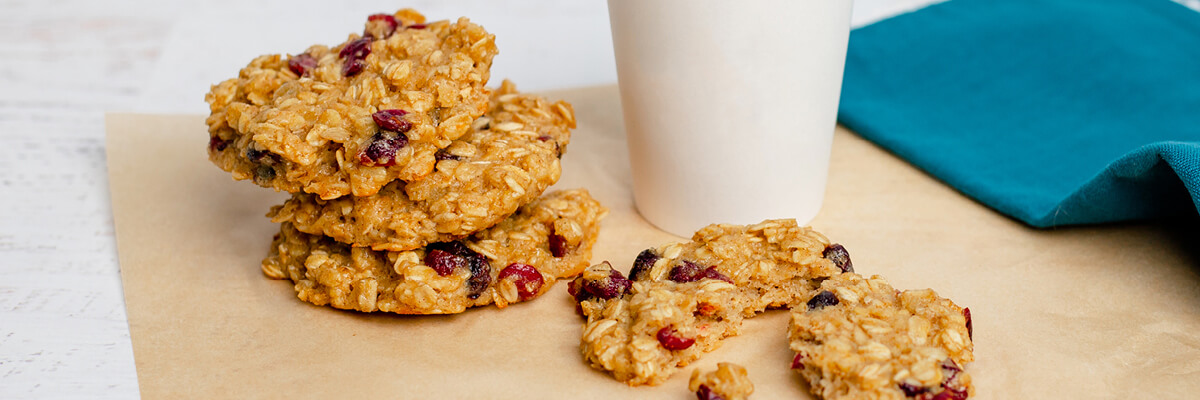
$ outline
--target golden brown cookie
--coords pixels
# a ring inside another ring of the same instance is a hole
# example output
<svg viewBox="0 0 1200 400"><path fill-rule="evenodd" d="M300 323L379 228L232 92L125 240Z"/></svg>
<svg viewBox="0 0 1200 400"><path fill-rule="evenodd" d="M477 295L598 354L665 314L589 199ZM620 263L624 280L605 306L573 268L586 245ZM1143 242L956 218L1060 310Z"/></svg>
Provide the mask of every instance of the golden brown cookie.
<svg viewBox="0 0 1200 400"><path fill-rule="evenodd" d="M806 301L823 279L839 274L850 268L849 257L842 245L833 245L821 234L792 220L770 220L751 226L717 224L703 228L694 235L691 242L670 244L642 252L635 261L628 279L606 263L590 267L569 285L569 291L576 299L585 318L581 347L585 359L595 368L610 372L618 380L634 385L661 383L678 369L719 346L723 338L737 334L742 320L770 308L785 307Z"/></svg>
<svg viewBox="0 0 1200 400"><path fill-rule="evenodd" d="M289 222L301 232L328 236L340 242L382 250L398 251L419 248L431 243L458 239L497 223L526 203L536 198L559 178L561 169L559 159L566 148L575 121L571 106L563 101L552 102L538 96L517 93L514 84L506 80L493 94L488 113L476 120L472 131L436 155L439 160L435 172L414 182L394 181L373 196L347 196L325 201L312 194L297 194L269 214L275 222Z"/></svg>
<svg viewBox="0 0 1200 400"><path fill-rule="evenodd" d="M556 279L574 277L587 265L599 228L599 222L608 212L583 189L550 193L522 207L519 211L493 227L459 241L435 243L421 249L396 252L349 246L326 237L299 232L288 223L283 224L262 267L264 274L272 278L293 280L299 299L313 304L366 312L379 311L407 314L446 314L462 312L467 308L495 303L499 307L534 298L547 291ZM556 243L554 231L562 242Z"/></svg>
<svg viewBox="0 0 1200 400"><path fill-rule="evenodd" d="M469 20L426 22L424 16L407 8L395 13L369 16L363 35L351 34L345 42L332 47L316 45L293 56L265 55L252 60L236 77L214 85L206 97L211 113L207 120L210 136L209 159L239 180L250 179L260 185L294 193L307 192L328 200L346 195L368 196L394 180L412 181L432 172L438 151L469 131L473 121L487 110L489 67L497 51L493 36Z"/></svg>
<svg viewBox="0 0 1200 400"><path fill-rule="evenodd" d="M790 332L791 349L797 353L792 366L808 381L813 392L824 399L890 399L959 400L968 398L974 392L970 376L962 367L974 360L970 312L928 289L899 292L878 276L866 278L851 272L827 279L807 302L793 308Z"/></svg>

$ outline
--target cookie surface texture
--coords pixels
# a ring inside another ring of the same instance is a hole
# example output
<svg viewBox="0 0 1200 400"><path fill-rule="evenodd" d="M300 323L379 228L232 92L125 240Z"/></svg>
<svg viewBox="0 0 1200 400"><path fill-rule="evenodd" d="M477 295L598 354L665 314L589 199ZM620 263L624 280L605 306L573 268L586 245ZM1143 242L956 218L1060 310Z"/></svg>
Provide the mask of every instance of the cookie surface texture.
<svg viewBox="0 0 1200 400"><path fill-rule="evenodd" d="M711 225L698 231L690 242L670 244L641 252L635 261L628 278L605 263L590 267L570 285L569 290L576 300L585 319L581 343L582 356L594 367L609 372L618 380L630 385L659 384L679 369L719 346L724 338L738 333L742 320L770 308L786 307L808 299L822 280L842 272L842 268L824 255L831 245L823 235L807 227L798 226L794 220L770 220L753 226Z"/></svg>
<svg viewBox="0 0 1200 400"><path fill-rule="evenodd" d="M292 280L299 299L310 303L366 312L380 311L403 314L448 314L461 312L468 308L495 303L499 307L532 299L546 292L557 279L573 277L586 267L599 229L599 222L608 212L583 189L549 192L495 226L458 241L436 243L420 249L396 252L349 246L322 236L302 233L285 222L262 266L263 273L271 278Z"/></svg>
<svg viewBox="0 0 1200 400"><path fill-rule="evenodd" d="M472 122L487 110L489 68L497 51L493 35L466 19L425 23L425 16L409 9L369 17L363 34L354 34L337 46L314 45L298 55L261 55L240 71L238 76L214 85L205 97L210 106L208 151L210 160L239 180L249 179L262 186L293 193L309 192L327 200L347 195L369 196L390 182L417 180L433 171L437 152L470 131Z"/></svg>
<svg viewBox="0 0 1200 400"><path fill-rule="evenodd" d="M574 127L574 116L571 106L564 102L551 102L537 96L518 93L511 82L506 81L493 94L489 111L473 123L472 131L438 153L437 168L429 175L415 182L393 181L372 197L346 196L326 201L313 194L297 194L269 214L275 223L290 222L296 229L306 233L329 236L341 242L381 250L399 251L420 248L430 243L455 240L495 224L537 197L561 176L560 159L570 139L570 129Z"/></svg>
<svg viewBox="0 0 1200 400"><path fill-rule="evenodd" d="M968 311L928 289L899 292L878 276L866 278L851 272L824 281L816 294L805 304L793 307L790 331L790 347L797 354L792 365L809 383L813 393L824 399L901 399L944 400L965 399L974 393L970 375L962 368L974 359Z"/></svg>

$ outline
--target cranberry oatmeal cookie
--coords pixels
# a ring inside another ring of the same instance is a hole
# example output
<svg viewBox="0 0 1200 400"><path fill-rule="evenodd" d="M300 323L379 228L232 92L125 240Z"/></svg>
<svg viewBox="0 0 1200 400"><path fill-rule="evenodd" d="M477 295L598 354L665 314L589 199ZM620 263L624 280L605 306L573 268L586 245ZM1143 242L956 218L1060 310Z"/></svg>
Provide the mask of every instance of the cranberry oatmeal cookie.
<svg viewBox="0 0 1200 400"><path fill-rule="evenodd" d="M832 244L821 234L792 220L769 220L752 226L716 224L698 230L689 243L677 243L643 251L635 260L629 279L606 263L590 267L570 284L569 291L579 303L580 312L585 318L580 351L594 368L611 372L615 378L630 385L659 384L678 369L719 346L723 338L737 334L742 320L766 309L799 304L811 297L822 280L852 268L845 247Z"/></svg>
<svg viewBox="0 0 1200 400"><path fill-rule="evenodd" d="M381 250L403 251L422 247L430 243L455 240L495 224L516 210L520 205L530 202L558 180L561 169L559 159L566 148L575 122L572 107L566 101L551 102L537 96L517 93L514 85L507 80L493 94L489 112L474 122L473 130L437 154L438 162L436 170L421 180L407 183L400 181L390 183L375 195L366 197L346 196L331 200L322 200L314 194L298 194L268 214L276 222L290 222L294 228L306 233L328 236L341 242Z"/></svg>
<svg viewBox="0 0 1200 400"><path fill-rule="evenodd" d="M486 85L492 60L497 52L493 35L466 19L425 23L425 17L409 8L392 14L370 15L363 35L351 34L347 41L333 47L314 45L299 55L264 55L253 60L236 77L214 85L205 98L210 105L208 150L211 161L240 180L251 179L259 185L293 193L308 192L327 200L345 195L368 196L393 180L417 180L433 171L437 153L470 130L471 123L487 110L488 96Z"/></svg>
<svg viewBox="0 0 1200 400"><path fill-rule="evenodd" d="M928 289L899 292L878 275L867 278L848 272L824 281L816 294L804 304L793 307L790 333L791 349L797 353L792 365L809 383L812 391L824 399L884 399L961 400L973 394L972 378L962 369L965 364L974 360L970 312Z"/></svg>
<svg viewBox="0 0 1200 400"><path fill-rule="evenodd" d="M745 368L736 364L724 362L719 362L716 370L701 374L699 369L694 369L688 385L690 391L695 392L698 400L746 400L754 390L754 385L750 380Z"/></svg>
<svg viewBox="0 0 1200 400"><path fill-rule="evenodd" d="M546 292L557 279L575 276L587 265L598 230L599 221L608 212L583 189L550 193L525 206L497 225L461 241L435 243L418 250L391 252L350 246L322 236L306 234L285 223L274 241L269 256L261 263L264 274L272 278L293 280L299 299L313 304L366 312L379 311L407 314L446 314L463 312L466 308L494 303L499 307L532 299Z"/></svg>

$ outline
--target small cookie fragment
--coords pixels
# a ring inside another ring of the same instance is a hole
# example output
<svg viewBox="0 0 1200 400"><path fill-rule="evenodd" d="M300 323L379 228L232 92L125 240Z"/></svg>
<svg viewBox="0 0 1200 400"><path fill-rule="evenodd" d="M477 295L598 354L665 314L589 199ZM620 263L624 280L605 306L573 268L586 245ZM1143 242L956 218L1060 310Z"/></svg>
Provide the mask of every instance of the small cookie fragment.
<svg viewBox="0 0 1200 400"><path fill-rule="evenodd" d="M293 280L299 299L310 303L366 312L380 311L404 314L448 314L461 312L468 308L495 303L499 307L532 299L546 292L557 279L573 277L586 267L598 233L599 222L608 212L583 189L547 193L495 226L459 241L435 243L420 249L395 252L348 246L325 236L305 234L285 222L274 241L269 255L261 264L264 274L272 278ZM580 235L570 237L570 251L561 257L552 256L549 243L553 227L565 223L580 227Z"/></svg>
<svg viewBox="0 0 1200 400"><path fill-rule="evenodd" d="M593 367L610 372L616 379L631 385L658 384L705 353L719 347L722 339L738 333L742 320L770 308L799 304L811 297L822 279L842 273L842 268L822 255L832 245L824 236L791 220L770 220L751 226L716 224L700 229L689 242L670 244L638 254L628 279L606 262L590 267L570 284L569 291L579 304L580 313L586 318L581 344L582 354Z"/></svg>
<svg viewBox="0 0 1200 400"><path fill-rule="evenodd" d="M690 391L695 392L698 400L745 400L754 392L754 386L748 376L746 368L733 363L719 362L716 370L701 374L699 369L694 369L688 385Z"/></svg>
<svg viewBox="0 0 1200 400"><path fill-rule="evenodd" d="M307 192L328 200L346 195L369 196L393 180L414 181L433 171L438 152L469 131L473 121L487 110L489 69L497 51L493 35L467 19L426 23L423 15L407 8L392 14L368 16L363 34L353 34L344 42L335 46L313 45L302 53L290 56L275 54L256 57L234 77L214 85L204 99L210 104L208 154L212 162L239 180L251 179L258 185L292 193Z"/></svg>
<svg viewBox="0 0 1200 400"><path fill-rule="evenodd" d="M437 170L420 180L412 182L394 181L372 196L345 196L326 201L313 194L297 194L268 213L274 223L288 222L304 233L329 236L341 242L381 250L401 251L419 248L434 242L455 240L495 224L537 197L561 176L560 159L570 139L570 129L576 125L571 105L562 101L551 102L537 96L518 93L512 82L506 80L494 93L488 113L475 121L471 132L437 153ZM552 236L551 250L562 250L559 238L578 234L576 227L564 225L563 229L573 230Z"/></svg>
<svg viewBox="0 0 1200 400"><path fill-rule="evenodd" d="M901 399L944 400L967 399L974 391L970 376L962 367L974 360L972 339L968 327L967 311L928 289L899 292L878 276L866 278L854 273L845 273L824 281L816 294L808 303L793 307L790 331L791 349L797 353L792 365L809 383L813 393L825 399Z"/></svg>

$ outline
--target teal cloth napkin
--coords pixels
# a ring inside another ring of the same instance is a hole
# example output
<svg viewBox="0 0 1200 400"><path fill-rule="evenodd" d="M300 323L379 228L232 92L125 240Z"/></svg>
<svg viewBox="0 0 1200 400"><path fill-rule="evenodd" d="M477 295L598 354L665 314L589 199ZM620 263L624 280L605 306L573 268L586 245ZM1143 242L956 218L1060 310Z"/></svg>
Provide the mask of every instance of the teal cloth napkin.
<svg viewBox="0 0 1200 400"><path fill-rule="evenodd" d="M853 130L987 206L1036 227L1195 216L1200 209L1200 13L1166 0L952 0L858 29L851 32L838 120Z"/></svg>

